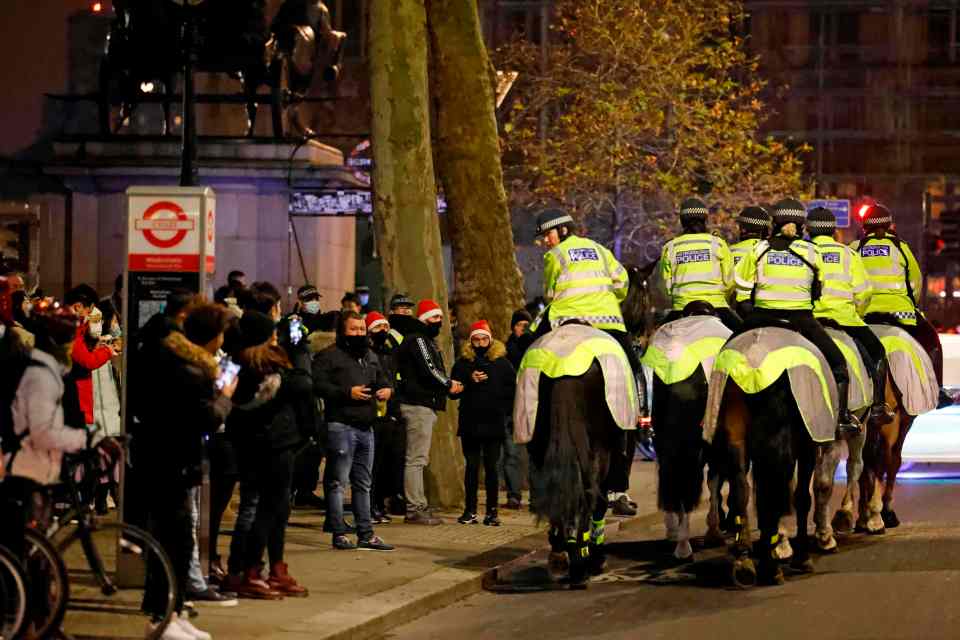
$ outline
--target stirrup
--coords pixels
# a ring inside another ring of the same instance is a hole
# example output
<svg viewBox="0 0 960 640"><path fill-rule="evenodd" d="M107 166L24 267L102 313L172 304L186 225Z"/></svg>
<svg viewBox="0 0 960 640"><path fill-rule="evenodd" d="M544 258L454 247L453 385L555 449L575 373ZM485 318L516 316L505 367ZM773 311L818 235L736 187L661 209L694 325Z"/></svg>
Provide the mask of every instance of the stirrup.
<svg viewBox="0 0 960 640"><path fill-rule="evenodd" d="M848 411L846 411L841 416L837 428L837 437L845 435L859 435L863 431L863 426L859 419L855 415Z"/></svg>
<svg viewBox="0 0 960 640"><path fill-rule="evenodd" d="M872 405L870 412L870 418L882 424L887 424L893 421L895 414L886 402L882 402Z"/></svg>

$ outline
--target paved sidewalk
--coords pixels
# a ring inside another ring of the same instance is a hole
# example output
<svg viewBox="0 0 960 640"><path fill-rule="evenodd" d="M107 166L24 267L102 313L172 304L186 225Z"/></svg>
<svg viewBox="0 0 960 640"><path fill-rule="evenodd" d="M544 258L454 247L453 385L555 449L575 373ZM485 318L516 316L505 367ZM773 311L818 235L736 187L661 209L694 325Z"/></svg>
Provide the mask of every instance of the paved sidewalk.
<svg viewBox="0 0 960 640"><path fill-rule="evenodd" d="M330 535L321 531L323 516L316 510L294 510L287 534L286 557L292 575L311 591L309 598L288 598L279 602L241 600L239 606L229 608L199 605L200 615L192 621L219 640L278 639L286 640L357 639L373 637L481 590L483 582L499 564L510 562L546 545L545 530L536 527L526 507L526 495L523 512L501 509L502 527L456 524L459 512L441 513L445 525L434 527L404 525L399 517L390 524L377 527L376 533L398 548L394 552L342 551L332 549ZM656 511L655 464L636 461L631 479L631 495L639 504L639 516L648 516ZM224 552L229 545L229 536L220 537ZM609 518L610 524L621 519Z"/></svg>

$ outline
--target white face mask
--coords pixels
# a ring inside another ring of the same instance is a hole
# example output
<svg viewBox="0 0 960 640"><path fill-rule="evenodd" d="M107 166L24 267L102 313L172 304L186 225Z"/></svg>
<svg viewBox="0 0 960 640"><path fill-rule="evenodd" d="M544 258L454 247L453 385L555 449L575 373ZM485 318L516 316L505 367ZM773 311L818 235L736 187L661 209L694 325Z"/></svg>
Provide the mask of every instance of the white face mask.
<svg viewBox="0 0 960 640"><path fill-rule="evenodd" d="M89 324L88 332L91 337L98 338L102 335L103 323L101 322Z"/></svg>
<svg viewBox="0 0 960 640"><path fill-rule="evenodd" d="M304 303L304 311L309 314L313 315L317 314L320 310L321 304L319 300L312 300Z"/></svg>

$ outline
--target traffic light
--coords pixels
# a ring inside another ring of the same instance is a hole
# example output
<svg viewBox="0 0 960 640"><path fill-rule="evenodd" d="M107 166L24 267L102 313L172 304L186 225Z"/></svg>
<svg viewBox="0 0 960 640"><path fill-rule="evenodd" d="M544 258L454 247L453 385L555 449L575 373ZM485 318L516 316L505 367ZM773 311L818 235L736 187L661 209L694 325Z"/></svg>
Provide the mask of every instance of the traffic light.
<svg viewBox="0 0 960 640"><path fill-rule="evenodd" d="M863 204L857 209L857 214L861 224L867 215L870 209L871 205L869 204Z"/></svg>

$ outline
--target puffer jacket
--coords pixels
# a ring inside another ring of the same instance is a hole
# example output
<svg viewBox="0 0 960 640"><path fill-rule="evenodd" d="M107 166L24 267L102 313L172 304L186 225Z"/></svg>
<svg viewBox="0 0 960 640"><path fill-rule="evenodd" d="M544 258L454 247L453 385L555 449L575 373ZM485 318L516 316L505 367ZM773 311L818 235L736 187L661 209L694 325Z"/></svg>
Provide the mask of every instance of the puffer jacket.
<svg viewBox="0 0 960 640"><path fill-rule="evenodd" d="M113 351L107 346L97 345L96 341L88 340L87 333L89 325L84 322L77 330L72 356L73 363L69 377L76 383L80 406L84 415L85 425L94 425L94 397L92 372L108 364L113 356Z"/></svg>
<svg viewBox="0 0 960 640"><path fill-rule="evenodd" d="M507 358L506 346L498 340L493 340L487 353L482 357L477 355L469 341L464 344L461 356L454 365L451 377L464 383L464 391L453 398L460 399L458 436L469 438L503 438L506 422L512 412L516 379L515 370ZM478 369L488 375L488 380L481 382L474 382L472 375Z"/></svg>

